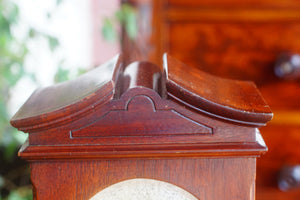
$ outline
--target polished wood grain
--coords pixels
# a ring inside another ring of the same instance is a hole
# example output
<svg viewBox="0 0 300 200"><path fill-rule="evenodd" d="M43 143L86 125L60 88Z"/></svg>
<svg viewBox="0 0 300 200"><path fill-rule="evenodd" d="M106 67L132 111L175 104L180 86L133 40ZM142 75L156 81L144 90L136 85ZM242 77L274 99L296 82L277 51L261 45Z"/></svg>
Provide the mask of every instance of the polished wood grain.
<svg viewBox="0 0 300 200"><path fill-rule="evenodd" d="M93 70L79 77L78 79L69 81L44 88L37 89L28 100L14 116L11 121L13 126L19 126L20 130L27 132L30 130L52 127L56 127L62 123L69 122L83 116L93 108L89 104L96 104L100 101L104 101L112 95L113 74L115 66L119 66L118 59L118 55L115 58L104 64L99 68Z"/></svg>
<svg viewBox="0 0 300 200"><path fill-rule="evenodd" d="M235 200L254 200L255 158L240 158L218 159L176 159L117 159L73 161L33 162L31 166L32 181L36 191L36 200L53 199L74 199L87 200L103 189L113 184L126 180L136 178L145 178L163 181L174 184L191 193L199 199L214 200L214 199ZM47 178L41 178L46 176L47 174Z"/></svg>
<svg viewBox="0 0 300 200"><path fill-rule="evenodd" d="M180 7L178 6L185 7L196 7L200 8L208 6L211 7L223 7L227 8L244 7L255 7L255 8L259 7L266 8L264 7L279 8L299 8L300 4L298 0L262 0L264 1L258 0L246 0L242 1L234 0L205 0L201 1L189 0L165 0L166 4L169 6Z"/></svg>
<svg viewBox="0 0 300 200"><path fill-rule="evenodd" d="M233 149L237 152L250 155L254 155L265 150L265 146L257 140L256 128L261 126L271 119L272 114L255 87L251 83L219 79L196 70L195 73L186 74L184 79L177 75L182 74L181 69L184 65L169 56L165 55L165 72L160 68L148 62L135 62L125 67L121 66L122 61L114 62L115 66L111 80L88 96L79 101L53 111L35 116L25 115L22 119L19 115L34 106L47 105L43 103L43 97L33 95L12 119L11 123L21 130L30 132L29 146L23 152L23 156L34 157L38 151L45 157L48 152L50 157L68 155L68 151L74 151L73 155L88 156L89 150L94 151L85 145L106 145L95 148L103 153L111 150L113 145L120 151L118 156L125 155L130 156L136 150L126 148L133 144L138 148L147 151L144 156L157 155L157 152L153 145L166 150L181 152L186 155L205 154L204 148L208 148L207 155L218 155L218 151L211 151L220 145L220 154L229 153ZM58 91L57 95L61 95L70 82L51 87ZM192 81L196 86L201 78L203 86L192 88L186 86ZM77 148L67 147L71 144L83 144L85 148ZM210 80L219 80L218 84L211 84ZM213 91L212 93L203 93L202 90ZM41 91L47 93L49 86ZM48 145L53 145L54 154ZM74 82L83 81L81 77ZM103 155L96 152L95 157ZM224 88L224 84L228 89L226 90L217 88ZM236 90L236 97L231 91ZM203 78L197 75L204 74ZM89 80L88 75L83 76ZM239 95L244 97L239 100ZM239 150L242 145L244 150ZM223 97L228 101L222 101ZM187 92L183 95L181 91ZM235 132L230 131L234 128Z"/></svg>
<svg viewBox="0 0 300 200"><path fill-rule="evenodd" d="M253 123L266 122L272 118L272 114L269 107L268 107L260 94L256 92L256 95L248 95L250 94L254 94L257 89L253 82L237 81L217 77L200 71L194 68L191 68L187 71L188 66L171 57L165 55L165 59L169 66L175 66L169 69L168 68L167 88L170 96L180 99L186 99L186 103L190 104L195 107L199 107L201 104L201 108L209 113L216 115L220 115L224 118L229 118L241 122L246 120L249 124ZM185 77L181 75L185 73Z"/></svg>
<svg viewBox="0 0 300 200"><path fill-rule="evenodd" d="M137 35L133 38L129 37L127 33L124 28L122 29L121 46L121 51L123 52L124 60L125 64L127 65L135 61L148 61L153 63L161 67L162 61L162 56L164 49L160 46L161 42L161 37L158 37L160 34L162 37L163 33L158 24L161 18L162 12L156 12L157 10L161 10L162 5L163 1L141 0L122 0L121 3L126 4L130 4L135 11L136 19L137 31ZM155 12L156 14L152 14Z"/></svg>
<svg viewBox="0 0 300 200"><path fill-rule="evenodd" d="M286 156L295 160L299 163L299 155L293 151L298 150L300 134L289 137L290 132L300 132L300 108L299 104L300 94L300 87L299 80L284 80L276 76L274 69L276 61L281 54L287 52L295 54L300 54L300 42L299 38L300 32L300 2L296 0L247 0L243 1L231 0L213 0L209 1L181 0L152 0L156 3L160 1L159 7L152 7L153 16L159 16L154 24L161 34L155 34L154 37L158 39L152 41L152 46L160 47L157 52L161 55L165 50L189 66L225 78L248 80L254 81L264 97L274 112L274 119L267 128L267 137L266 141L270 146L270 151L267 155L268 162L264 163L258 162L258 169L265 168L265 173L258 173L258 180L266 180L258 185L258 194L257 199L261 200L270 199L300 199L299 191L285 193L278 190L276 184L276 180L270 176L268 169L274 174L279 172L282 166L271 164L279 162L289 165L291 160L282 158L276 151L285 152L277 138L282 138L289 145ZM193 69L186 67L184 74ZM272 186L266 184L273 181Z"/></svg>
<svg viewBox="0 0 300 200"><path fill-rule="evenodd" d="M102 77L97 72L107 70L107 64L72 81L40 89L35 92L12 119L11 124L21 130L29 132L29 140L20 148L19 156L30 161L34 200L54 199L82 199L87 200L103 189L118 182L135 178L149 178L174 184L195 195L198 199L253 200L255 195L256 158L268 150L257 128L266 124L272 117L272 113L253 83L221 79L197 70L182 74L186 65L165 54L164 67L140 60L127 65L128 59L122 55L112 60L109 73ZM48 97L59 100L48 105ZM100 85L94 83L94 76L99 76ZM79 88L75 95L71 92L68 98L68 91L75 90ZM67 94L60 102L62 94Z"/></svg>
<svg viewBox="0 0 300 200"><path fill-rule="evenodd" d="M282 81L278 80L278 81L271 82L260 87L260 90L266 100L270 105L274 111L274 112L278 113L278 120L275 120L279 123L282 123L290 121L291 122L297 122L298 120L299 113L300 109L299 104L300 95L299 97L300 91L300 86L299 82L295 81ZM279 90L280 94L281 95L273 95L278 93ZM300 123L297 124L300 125Z"/></svg>
<svg viewBox="0 0 300 200"><path fill-rule="evenodd" d="M200 21L199 22L203 21L226 22L270 22L274 21L279 22L294 22L300 19L300 15L298 10L281 10L279 13L277 10L273 9L242 8L231 10L226 10L223 8L209 8L201 10L193 9L169 8L167 15L167 20L172 22L176 21L179 22Z"/></svg>
<svg viewBox="0 0 300 200"><path fill-rule="evenodd" d="M256 199L260 200L266 200L270 199L275 200L298 200L300 196L299 191L295 190L293 191L285 192L281 191L275 187L257 187L256 198Z"/></svg>
<svg viewBox="0 0 300 200"><path fill-rule="evenodd" d="M273 126L269 126L261 128L265 140L269 146L269 153L265 154L264 159L258 159L258 174L257 181L258 187L261 186L272 187L277 188L277 182L280 169L286 165L295 165L299 164L300 152L300 144L299 146L300 141L298 127L294 125L278 125L274 124ZM274 134L274 129L276 129L279 134Z"/></svg>
<svg viewBox="0 0 300 200"><path fill-rule="evenodd" d="M278 80L275 75L273 69L277 55L287 50L294 51L298 51L300 44L299 36L300 32L300 27L299 23L280 23L276 22L272 23L236 23L232 22L224 23L199 22L199 23L188 22L186 23L171 23L169 26L169 33L168 50L170 53L189 65L222 77L255 81L259 85L266 84ZM188 40L181 39L183 31ZM188 52L193 52L192 54Z"/></svg>

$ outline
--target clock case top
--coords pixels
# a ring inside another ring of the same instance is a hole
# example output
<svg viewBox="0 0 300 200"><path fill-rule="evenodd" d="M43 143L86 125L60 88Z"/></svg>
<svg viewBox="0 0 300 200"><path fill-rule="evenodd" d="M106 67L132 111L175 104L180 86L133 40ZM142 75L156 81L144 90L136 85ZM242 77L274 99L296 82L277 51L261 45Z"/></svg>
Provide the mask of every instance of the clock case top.
<svg viewBox="0 0 300 200"><path fill-rule="evenodd" d="M267 149L257 128L266 124L272 117L272 112L261 96L253 82L231 80L219 78L189 67L166 54L163 57L163 68L148 62L138 61L125 66L122 56L117 56L101 66L73 80L52 86L36 90L10 121L12 125L22 131L29 133L29 139L20 150L19 155L27 160L50 159L105 158L120 157L157 157L190 156L258 156Z"/></svg>

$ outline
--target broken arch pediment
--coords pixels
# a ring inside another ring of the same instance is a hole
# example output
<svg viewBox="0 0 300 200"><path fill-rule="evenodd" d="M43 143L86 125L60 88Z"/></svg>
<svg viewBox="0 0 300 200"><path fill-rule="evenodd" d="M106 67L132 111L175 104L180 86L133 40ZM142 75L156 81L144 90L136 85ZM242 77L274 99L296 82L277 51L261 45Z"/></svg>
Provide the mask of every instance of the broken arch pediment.
<svg viewBox="0 0 300 200"><path fill-rule="evenodd" d="M212 134L212 128L198 122L176 111L168 104L164 105L165 109L156 108L155 103L152 98L146 95L136 95L124 102L124 108L122 109L111 110L85 126L81 127L70 132L72 138L89 137L103 137L126 136L128 137L145 136L180 135L197 134Z"/></svg>
<svg viewBox="0 0 300 200"><path fill-rule="evenodd" d="M197 111L202 112L211 116L239 123L252 125L261 126L267 122L272 118L272 113L253 83L248 81L238 81L225 79L213 76L194 68L189 67L166 54L164 56L164 70L153 64L146 62L136 62L126 66L122 66L122 57L116 57L102 66L97 68L74 80L48 87L36 90L28 100L14 116L11 121L12 125L22 130L29 132L31 128L38 123L41 128L44 122L50 120L63 121L62 119L72 114L75 120L77 111L87 110L98 104L102 104L108 101L116 100L133 88L144 88L149 89L157 93L163 98L182 103L190 109Z"/></svg>
<svg viewBox="0 0 300 200"><path fill-rule="evenodd" d="M191 68L169 56L164 54L164 67L160 67L148 62L141 61L132 63L127 66L123 65L122 56L118 56L107 63L74 80L48 87L39 89L33 94L11 120L11 124L22 131L30 133L28 147L23 151L24 155L35 155L34 152L37 148L43 157L48 154L50 148L55 148L55 156L83 156L87 154L94 156L104 156L119 151L131 155L131 145L139 155L140 148L146 150L145 156L152 156L159 153L161 149L165 148L170 152L180 152L184 155L199 153L208 154L218 154L216 149L229 153L240 148L242 153L252 155L266 150L265 145L260 143L256 136L257 128L267 123L272 117L271 111L252 82L228 80L210 75L197 69ZM70 154L65 150L74 151ZM80 148L75 147L80 144ZM122 156L121 152L118 156Z"/></svg>

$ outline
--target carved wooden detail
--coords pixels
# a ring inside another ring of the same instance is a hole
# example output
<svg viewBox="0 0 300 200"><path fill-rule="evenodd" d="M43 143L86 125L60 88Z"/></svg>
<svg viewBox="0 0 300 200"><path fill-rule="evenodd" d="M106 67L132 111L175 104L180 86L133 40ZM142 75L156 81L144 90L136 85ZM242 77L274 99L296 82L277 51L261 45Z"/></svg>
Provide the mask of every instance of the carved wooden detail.
<svg viewBox="0 0 300 200"><path fill-rule="evenodd" d="M21 130L29 133L29 139L18 152L21 157L30 161L31 167L31 176L34 192L34 199L89 199L95 197L111 185L130 179L152 179L173 184L193 194L195 198L208 200L221 199L229 200L254 199L256 157L268 150L258 130L272 118L272 113L253 83L246 81L237 81L219 78L196 69L186 71L186 65L165 54L163 60L163 67L144 61L133 62L127 66L127 57L119 56L102 66L74 80L45 88L38 89L15 115L11 120L11 124ZM152 190L146 188L148 193Z"/></svg>
<svg viewBox="0 0 300 200"><path fill-rule="evenodd" d="M166 51L186 64L191 68L197 68L201 70L221 77L254 81L264 97L273 110L275 118L267 128L263 127L262 132L266 138L266 142L272 148L264 158L258 161L258 179L266 179L259 182L257 200L270 199L278 200L289 199L299 199L300 191L283 193L278 190L276 176L284 165L297 164L293 161L298 159L297 154L298 145L292 138L300 139L295 135L300 129L300 109L299 105L300 93L299 79L285 80L276 76L274 72L274 67L278 56L284 53L295 54L300 54L300 42L299 38L300 30L300 1L296 0L217 0L204 1L190 0L147 0L154 16L152 25L160 32L153 32L154 39L151 44L160 56ZM277 137L282 138L289 144L289 150L283 150L277 144ZM278 149L291 153L286 158L277 154ZM142 2L144 0L134 0ZM160 6L150 6L155 4Z"/></svg>
<svg viewBox="0 0 300 200"><path fill-rule="evenodd" d="M65 91L69 91L71 86L76 80L38 90L28 101L13 118L11 123L23 131L31 132L29 145L40 145L28 147L42 149L42 144L53 145L59 144L61 149L62 145L77 144L90 144L94 143L112 145L137 144L159 144L161 139L170 144L185 143L191 139L199 145L203 139L215 143L225 141L241 145L246 142L255 147L256 141L255 131L251 126L261 126L271 119L272 113L254 86L251 82L237 81L221 79L194 69L185 72L186 65L166 55L164 59L164 70L148 62L135 62L125 67L122 63L122 56L104 65L103 69L108 71L107 75L102 78L101 84L93 84L93 77L101 77L101 70L97 69L77 79L87 84L79 86L91 92L82 96L82 100L77 99L79 95L72 93L66 93L69 97L59 98ZM58 105L56 111L52 101L49 105L47 95L54 95L53 90L58 90ZM237 129L241 131L232 135L228 122ZM42 104L50 107L41 109ZM195 146L195 144L187 144L187 146ZM45 153L49 150L45 146ZM249 126L240 126L244 124Z"/></svg>
<svg viewBox="0 0 300 200"><path fill-rule="evenodd" d="M102 116L91 123L78 129L70 131L71 138L107 137L119 137L126 136L128 137L143 136L147 137L163 135L175 135L198 134L212 134L212 128L208 127L185 116L174 110L168 110L169 105L165 105L166 109L164 110L156 109L155 103L153 101L149 96L143 95L137 95L127 101L123 110L112 110ZM162 120L166 123L161 123Z"/></svg>

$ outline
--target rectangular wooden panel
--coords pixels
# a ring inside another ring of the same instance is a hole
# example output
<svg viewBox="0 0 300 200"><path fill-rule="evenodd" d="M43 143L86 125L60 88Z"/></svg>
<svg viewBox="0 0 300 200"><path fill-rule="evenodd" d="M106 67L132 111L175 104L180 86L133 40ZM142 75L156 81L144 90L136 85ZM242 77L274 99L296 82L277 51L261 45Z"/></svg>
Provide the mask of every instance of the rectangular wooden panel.
<svg viewBox="0 0 300 200"><path fill-rule="evenodd" d="M31 164L32 174L32 181L35 188L35 199L60 199L69 200L78 199L87 200L105 188L113 184L126 180L136 178L145 178L158 180L170 183L182 188L192 194L199 199L212 200L220 199L229 200L254 200L254 186L256 166L256 158L237 158L219 159L171 159L165 160L161 159L157 160L151 159L91 160L80 161L42 162L35 162Z"/></svg>
<svg viewBox="0 0 300 200"><path fill-rule="evenodd" d="M277 185L279 172L284 166L288 166L299 165L300 151L300 126L295 124L294 125L288 124L275 124L271 123L269 126L261 128L262 134L264 138L269 150L263 157L258 159L257 164L257 193L256 195L258 200L264 200L268 199L277 200L298 200L300 197L300 190L296 189L284 192L280 191ZM276 111L274 114L276 115Z"/></svg>
<svg viewBox="0 0 300 200"><path fill-rule="evenodd" d="M300 106L299 102L300 96L300 85L298 81L285 81L277 79L275 82L270 82L263 85L259 88L264 97L274 112L274 119L272 119L272 124L296 124L300 125L300 114L299 110L300 110L299 106Z"/></svg>
<svg viewBox="0 0 300 200"><path fill-rule="evenodd" d="M276 8L280 7L281 8L288 7L292 7L292 8L296 7L300 7L300 1L296 0L245 0L242 1L238 0L189 0L183 0L185 1L179 0L166 0L166 3L172 6L208 6L221 7L219 6L226 7L272 7Z"/></svg>
<svg viewBox="0 0 300 200"><path fill-rule="evenodd" d="M250 22L241 23L229 22L225 23L209 22L187 22L185 23L169 23L168 35L169 39L165 45L170 54L189 65L194 66L206 71L223 77L253 80L258 84L261 84L275 78L273 74L273 66L276 58L281 52L288 51L300 52L300 23L296 22L284 23L256 23Z"/></svg>
<svg viewBox="0 0 300 200"><path fill-rule="evenodd" d="M270 199L279 200L288 199L293 200L299 199L299 191L281 192L277 187L277 174L282 164L299 164L299 128L299 112L300 86L299 81L284 81L274 75L274 65L278 55L283 52L300 53L300 0L200 0L166 0L164 9L165 17L162 21L162 26L165 31L163 45L170 54L192 67L196 67L213 74L228 78L250 80L255 81L264 97L274 112L274 119L270 126L261 128L262 134L270 151L258 161L257 199L261 200Z"/></svg>
<svg viewBox="0 0 300 200"><path fill-rule="evenodd" d="M263 157L258 159L257 183L258 187L262 186L269 187L277 187L277 183L278 173L283 166L290 165L295 165L299 164L300 152L300 134L299 136L300 129L300 125L280 125L272 124L272 126L262 127L261 130L266 143L268 146L269 150ZM300 192L298 189L298 194L300 198Z"/></svg>
<svg viewBox="0 0 300 200"><path fill-rule="evenodd" d="M274 21L278 22L289 21L289 22L297 20L299 21L300 15L299 9L279 9L243 8L230 9L218 8L201 8L197 9L193 8L179 8L169 8L167 11L167 20L172 21L196 21L194 20L201 21L214 21L225 22L223 21L238 22L248 21L257 22L269 22Z"/></svg>

